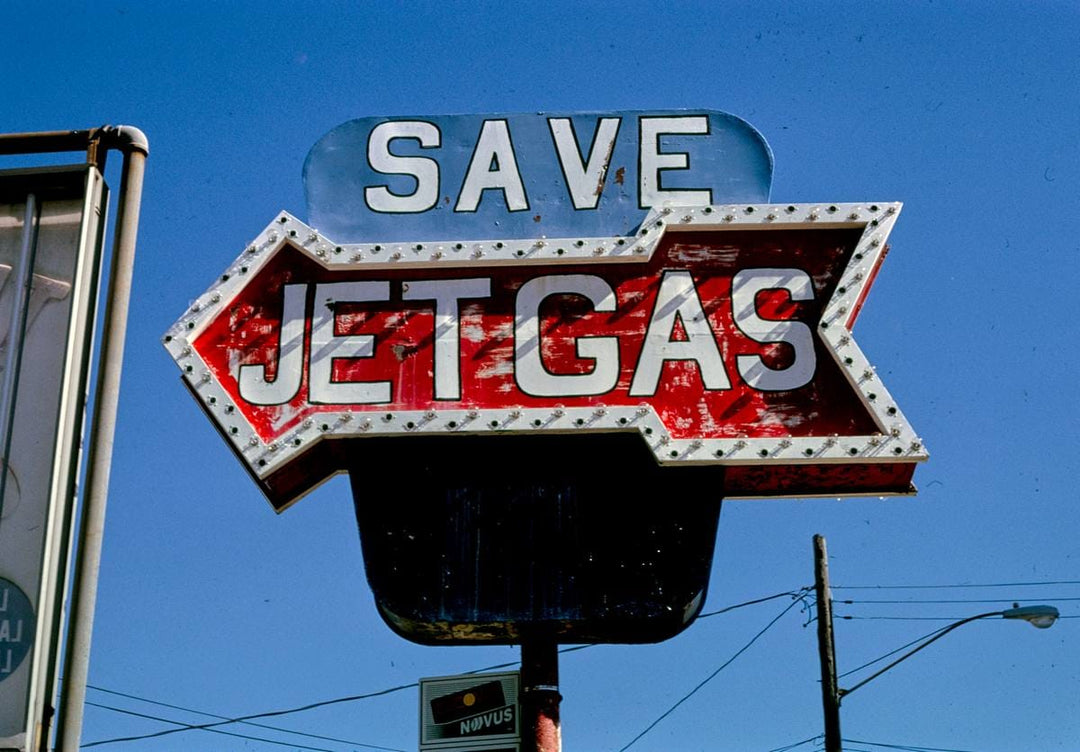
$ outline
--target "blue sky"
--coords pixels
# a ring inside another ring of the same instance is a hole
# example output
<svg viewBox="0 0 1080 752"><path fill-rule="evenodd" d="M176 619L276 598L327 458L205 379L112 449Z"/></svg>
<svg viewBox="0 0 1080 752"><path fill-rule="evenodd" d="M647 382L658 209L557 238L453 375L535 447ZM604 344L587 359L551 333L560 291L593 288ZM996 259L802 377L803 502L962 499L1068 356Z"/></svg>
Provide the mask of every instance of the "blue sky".
<svg viewBox="0 0 1080 752"><path fill-rule="evenodd" d="M1077 353L1080 162L1080 10L1068 2L698 3L547 3L544 7L453 3L101 3L24 4L6 10L0 130L11 132L132 124L147 132L150 146L91 669L93 686L227 717L296 707L516 660L512 648L427 648L403 642L380 623L366 586L347 479L333 481L277 517L187 394L158 338L280 209L304 215L301 167L309 148L327 131L349 119L376 115L686 108L721 109L746 119L764 133L776 158L772 197L779 202L904 201L888 257L855 329L858 341L930 449L931 460L916 472L917 498L728 502L722 510L707 611L812 584L811 535L827 536L835 585L1018 585L914 590L837 590L838 612L838 662L843 672L955 619L1018 602L1055 602L1066 616L1080 616ZM1080 742L1080 664L1075 617L1045 632L989 620L964 627L845 701L842 716L849 749L872 749L868 742L967 750L1076 749ZM656 646L599 646L565 655L561 663L566 748L616 751L733 655L788 604L779 599L699 621L681 636ZM630 748L634 750L772 750L821 733L815 627L796 606L735 661ZM253 727L227 726L236 733L332 750L359 749L359 743L412 751L417 744L417 692L404 691L265 721L353 743L303 739ZM269 743L191 732L94 748L119 750L272 749ZM84 743L149 733L167 725L92 707L87 710ZM92 690L90 701L193 724L202 717ZM107 178L118 188L117 159Z"/></svg>

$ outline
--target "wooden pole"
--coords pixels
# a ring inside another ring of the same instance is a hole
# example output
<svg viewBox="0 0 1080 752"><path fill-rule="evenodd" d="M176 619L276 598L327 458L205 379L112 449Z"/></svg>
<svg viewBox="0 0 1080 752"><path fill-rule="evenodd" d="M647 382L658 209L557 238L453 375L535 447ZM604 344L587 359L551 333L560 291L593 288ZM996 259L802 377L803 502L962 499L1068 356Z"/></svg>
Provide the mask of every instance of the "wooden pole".
<svg viewBox="0 0 1080 752"><path fill-rule="evenodd" d="M817 620L824 719L825 752L842 752L839 709L840 705L840 696L838 687L833 626L831 593L829 582L826 541L822 535L815 535L813 539L815 564L815 587L817 606Z"/></svg>

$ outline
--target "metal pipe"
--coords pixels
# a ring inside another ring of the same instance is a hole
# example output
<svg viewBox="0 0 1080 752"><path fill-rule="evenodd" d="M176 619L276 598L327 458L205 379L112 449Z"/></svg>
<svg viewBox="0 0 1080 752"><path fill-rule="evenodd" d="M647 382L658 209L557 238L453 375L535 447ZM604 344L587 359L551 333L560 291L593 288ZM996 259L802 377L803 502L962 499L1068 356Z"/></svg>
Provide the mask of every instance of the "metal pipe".
<svg viewBox="0 0 1080 752"><path fill-rule="evenodd" d="M538 630L524 635L521 645L521 713L522 752L561 752L561 727L559 713L561 697L559 690L557 641L553 635Z"/></svg>
<svg viewBox="0 0 1080 752"><path fill-rule="evenodd" d="M0 470L0 520L3 514L9 453L11 444L11 430L14 423L15 406L22 349L22 340L25 330L39 223L37 197L31 192L26 198L23 230L17 267L12 275L13 293L11 315L6 335L7 353L4 362L3 384L0 400L0 456L3 466Z"/></svg>
<svg viewBox="0 0 1080 752"><path fill-rule="evenodd" d="M0 134L0 154L18 154L81 151L86 150L96 135L110 128L106 126L98 129L92 129L26 133Z"/></svg>
<svg viewBox="0 0 1080 752"><path fill-rule="evenodd" d="M149 151L148 139L141 130L132 126L114 126L107 125L90 129L4 134L0 134L0 155L10 155L34 153L48 153L82 151L88 152L88 162L99 166L103 164L93 156L100 153L102 160L104 152L97 149L99 145L106 150L117 150L125 153L138 152L146 156Z"/></svg>
<svg viewBox="0 0 1080 752"><path fill-rule="evenodd" d="M59 706L56 746L57 750L78 750L80 744L98 576L100 565L110 467L114 438L129 301L148 141L139 128L122 127L101 129L102 145L122 150L124 157L108 292L94 405L87 455L86 492L82 506L65 652L65 674Z"/></svg>

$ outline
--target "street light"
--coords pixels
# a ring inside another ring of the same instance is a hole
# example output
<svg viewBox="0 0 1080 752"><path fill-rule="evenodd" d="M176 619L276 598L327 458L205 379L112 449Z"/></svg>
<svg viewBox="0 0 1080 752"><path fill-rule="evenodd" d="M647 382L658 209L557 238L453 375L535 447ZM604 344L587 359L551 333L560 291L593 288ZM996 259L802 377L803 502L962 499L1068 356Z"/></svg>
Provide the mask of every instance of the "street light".
<svg viewBox="0 0 1080 752"><path fill-rule="evenodd" d="M837 681L835 651L833 632L831 598L828 577L826 545L823 536L815 535L814 540L819 649L821 666L825 740L825 752L842 752L839 713L841 699L863 686L921 650L962 625L978 620L996 617L1025 621L1040 629L1050 628L1059 616L1058 608L1047 605L1020 606L1014 602L1013 608L974 615L948 625L934 633L912 649L862 681L847 689L839 688Z"/></svg>
<svg viewBox="0 0 1080 752"><path fill-rule="evenodd" d="M1042 605L1020 607L1014 603L1014 608L1001 612L1002 617L1008 619L1023 619L1037 628L1046 629L1053 625L1059 615L1058 609L1052 606Z"/></svg>
<svg viewBox="0 0 1080 752"><path fill-rule="evenodd" d="M983 613L960 620L941 629L916 647L857 684L847 689L837 688L837 706L840 699L850 694L955 629L967 623L986 618L999 617L1026 621L1037 628L1044 629L1053 625L1059 615L1058 609L1048 605L1040 605L1020 607L1016 603L1012 609Z"/></svg>

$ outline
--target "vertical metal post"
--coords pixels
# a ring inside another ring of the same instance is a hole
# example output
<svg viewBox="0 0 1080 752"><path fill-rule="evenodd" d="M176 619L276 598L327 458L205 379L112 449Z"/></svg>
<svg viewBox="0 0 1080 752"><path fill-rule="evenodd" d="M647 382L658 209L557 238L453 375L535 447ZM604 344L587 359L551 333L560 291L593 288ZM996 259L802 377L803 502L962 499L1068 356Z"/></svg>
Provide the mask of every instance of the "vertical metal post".
<svg viewBox="0 0 1080 752"><path fill-rule="evenodd" d="M105 513L121 377L121 372L145 164L148 150L144 136L135 129L121 129L128 139L124 149L124 161L101 348L100 373L95 393L94 414L88 445L86 491L81 517L70 610L68 636L57 731L56 750L78 750L80 744L98 576L105 520Z"/></svg>
<svg viewBox="0 0 1080 752"><path fill-rule="evenodd" d="M821 534L813 537L815 568L815 589L817 605L817 631L818 635L824 720L825 752L842 752L839 709L841 704L837 678L833 626L831 592L829 583L826 540Z"/></svg>
<svg viewBox="0 0 1080 752"><path fill-rule="evenodd" d="M561 752L561 729L559 715L560 695L558 681L558 659L557 642L553 635L547 633L527 634L521 643L521 666L522 752Z"/></svg>
<svg viewBox="0 0 1080 752"><path fill-rule="evenodd" d="M0 394L0 473L0 517L2 517L6 487L7 470L11 441L11 430L14 424L15 404L22 351L33 273L33 266L36 249L39 220L36 196L32 193L26 196L23 230L17 268L12 270L13 300L6 339L7 351L3 365L2 390Z"/></svg>

